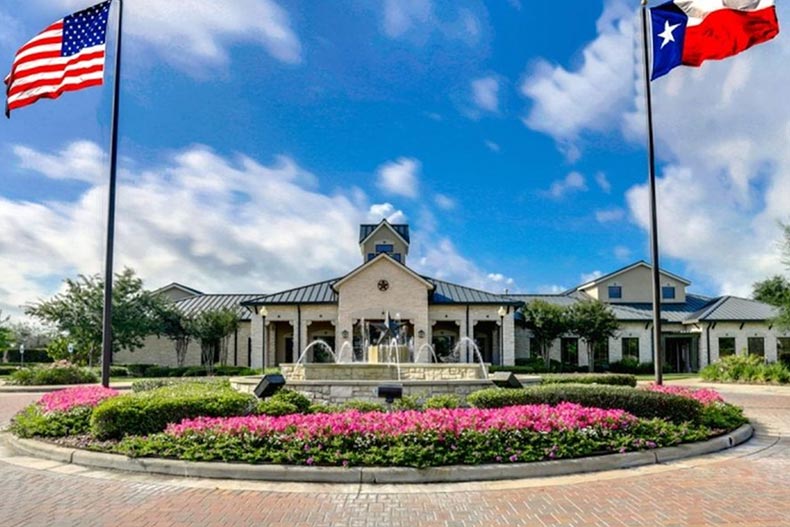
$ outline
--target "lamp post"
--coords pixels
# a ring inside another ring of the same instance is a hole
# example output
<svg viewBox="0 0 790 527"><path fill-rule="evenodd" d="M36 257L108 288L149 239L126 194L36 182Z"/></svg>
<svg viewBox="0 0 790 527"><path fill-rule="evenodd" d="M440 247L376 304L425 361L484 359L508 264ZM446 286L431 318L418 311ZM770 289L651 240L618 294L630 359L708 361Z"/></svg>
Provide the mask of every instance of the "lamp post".
<svg viewBox="0 0 790 527"><path fill-rule="evenodd" d="M21 365L24 366L24 357L25 347L23 343L19 344L19 349Z"/></svg>
<svg viewBox="0 0 790 527"><path fill-rule="evenodd" d="M266 306L262 306L259 312L262 318L262 373L266 374L265 373L266 365L267 343L267 339L266 318L268 314L268 310Z"/></svg>
<svg viewBox="0 0 790 527"><path fill-rule="evenodd" d="M507 313L507 309L503 306L500 306L498 310L498 314L500 318L500 328L499 333L500 339L500 365L504 365L504 318Z"/></svg>

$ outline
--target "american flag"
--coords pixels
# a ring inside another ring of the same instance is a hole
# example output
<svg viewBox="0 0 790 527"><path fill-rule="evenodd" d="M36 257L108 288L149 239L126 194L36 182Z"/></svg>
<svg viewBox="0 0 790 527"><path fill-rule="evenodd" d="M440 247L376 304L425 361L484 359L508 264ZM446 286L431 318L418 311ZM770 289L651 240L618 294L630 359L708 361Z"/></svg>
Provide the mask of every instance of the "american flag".
<svg viewBox="0 0 790 527"><path fill-rule="evenodd" d="M101 3L70 15L52 24L19 49L15 56L11 71L4 80L7 87L6 116L10 117L10 111L33 103L42 98L55 99L65 92L103 84L106 35L111 0Z"/></svg>

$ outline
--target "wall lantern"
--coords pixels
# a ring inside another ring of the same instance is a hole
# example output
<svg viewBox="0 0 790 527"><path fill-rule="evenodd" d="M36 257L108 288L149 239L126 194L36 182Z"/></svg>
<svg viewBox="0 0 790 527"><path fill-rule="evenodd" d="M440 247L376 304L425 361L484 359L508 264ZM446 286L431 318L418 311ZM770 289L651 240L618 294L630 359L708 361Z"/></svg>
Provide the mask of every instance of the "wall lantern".
<svg viewBox="0 0 790 527"><path fill-rule="evenodd" d="M349 333L348 330L343 330L341 333L341 335L343 339L347 339L349 337Z"/></svg>
<svg viewBox="0 0 790 527"><path fill-rule="evenodd" d="M425 334L424 330L420 329L417 334L418 338L422 339L425 338Z"/></svg>
<svg viewBox="0 0 790 527"><path fill-rule="evenodd" d="M507 309L503 306L500 306L498 310L498 315L502 318L504 318L505 317L507 313Z"/></svg>

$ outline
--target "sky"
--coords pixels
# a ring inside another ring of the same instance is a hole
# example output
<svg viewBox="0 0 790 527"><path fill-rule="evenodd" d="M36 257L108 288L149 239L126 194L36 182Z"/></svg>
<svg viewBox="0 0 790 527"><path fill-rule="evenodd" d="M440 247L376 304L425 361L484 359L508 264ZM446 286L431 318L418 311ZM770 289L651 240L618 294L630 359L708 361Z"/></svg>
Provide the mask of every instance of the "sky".
<svg viewBox="0 0 790 527"><path fill-rule="evenodd" d="M317 2L302 0L125 0L124 11L115 268L132 267L151 289L176 281L205 292L271 292L344 275L359 264L358 225L386 219L409 223L413 237L408 266L426 275L496 292L556 293L649 256L646 141L638 1L613 0L573 2L573 16L563 16L552 3L523 0L472 1L404 0ZM679 68L653 83L662 268L690 279L697 294L749 296L753 282L786 271L781 263L781 222L790 222L790 107L783 101L790 81L790 40L782 33L774 40L726 61L704 63L703 68ZM19 316L22 306L59 292L64 278L103 271L112 70L106 84L17 110L0 127L0 310ZM8 70L17 48L50 23L91 3L84 0L5 0L0 6L0 67ZM790 5L778 1L779 21L790 19Z"/></svg>

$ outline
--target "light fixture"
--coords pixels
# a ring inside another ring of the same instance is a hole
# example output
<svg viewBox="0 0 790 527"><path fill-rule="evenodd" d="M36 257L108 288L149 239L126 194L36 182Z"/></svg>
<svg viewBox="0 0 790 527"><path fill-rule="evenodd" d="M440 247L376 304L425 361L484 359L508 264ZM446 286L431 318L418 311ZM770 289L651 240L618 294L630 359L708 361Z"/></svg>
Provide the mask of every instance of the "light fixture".
<svg viewBox="0 0 790 527"><path fill-rule="evenodd" d="M507 313L507 309L503 306L500 306L498 310L498 315L502 318L504 318Z"/></svg>
<svg viewBox="0 0 790 527"><path fill-rule="evenodd" d="M341 335L343 339L347 339L349 335L349 334L348 330L342 330Z"/></svg>
<svg viewBox="0 0 790 527"><path fill-rule="evenodd" d="M264 376L254 390L254 394L259 398L263 399L272 395L281 389L286 383L286 382L283 376L279 374L269 374Z"/></svg>
<svg viewBox="0 0 790 527"><path fill-rule="evenodd" d="M266 306L261 306L259 313L264 318L268 316L268 310Z"/></svg>
<svg viewBox="0 0 790 527"><path fill-rule="evenodd" d="M394 401L394 399L398 399L402 398L403 394L403 386L398 384L384 384L377 387L377 394L379 398L384 398L388 404L392 404Z"/></svg>
<svg viewBox="0 0 790 527"><path fill-rule="evenodd" d="M417 334L418 338L422 339L425 338L425 334L424 330L420 329Z"/></svg>

